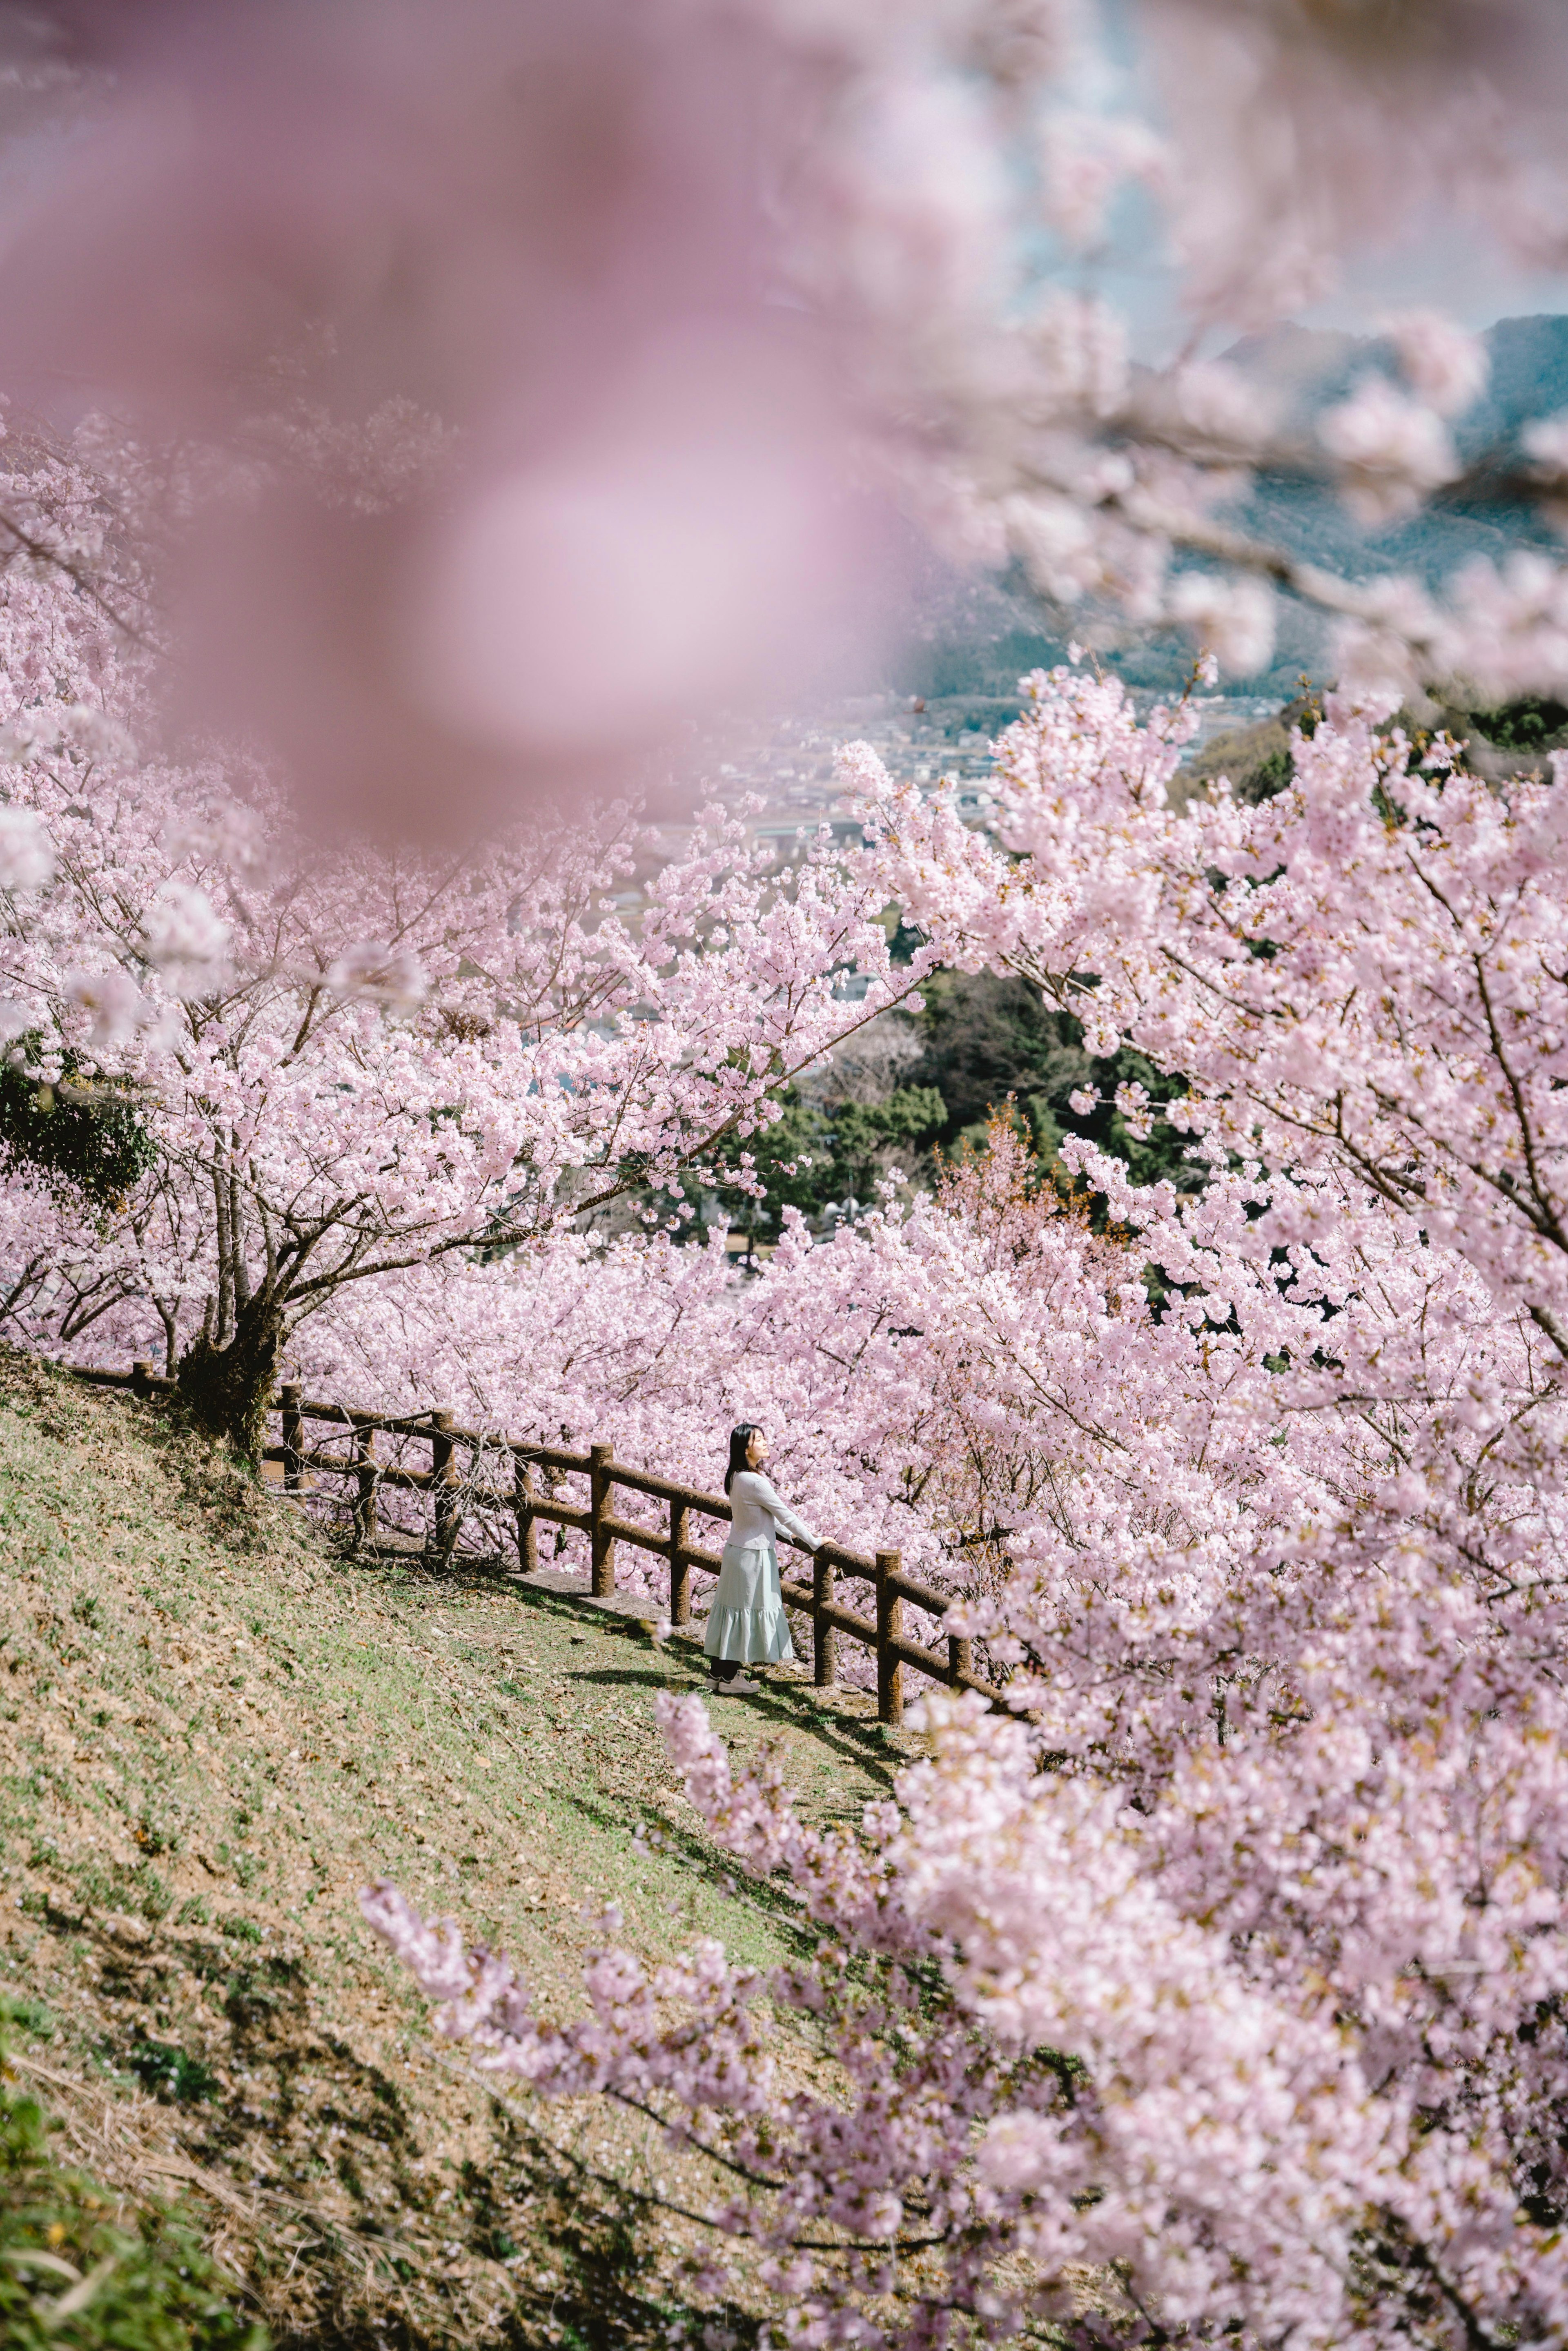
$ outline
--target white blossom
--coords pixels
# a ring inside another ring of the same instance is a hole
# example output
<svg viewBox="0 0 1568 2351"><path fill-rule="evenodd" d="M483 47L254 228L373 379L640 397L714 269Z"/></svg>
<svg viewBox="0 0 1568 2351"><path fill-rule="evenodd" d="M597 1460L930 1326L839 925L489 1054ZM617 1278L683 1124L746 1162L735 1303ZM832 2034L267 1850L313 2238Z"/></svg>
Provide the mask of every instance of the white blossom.
<svg viewBox="0 0 1568 2351"><path fill-rule="evenodd" d="M1245 677L1265 667L1272 655L1275 638L1275 600L1266 582L1246 578L1235 579L1216 573L1196 572L1184 575L1172 583L1169 600L1172 617L1189 629L1228 674Z"/></svg>
<svg viewBox="0 0 1568 2351"><path fill-rule="evenodd" d="M204 892L191 885L171 881L161 885L149 910L144 925L149 959L164 972L178 993L193 993L211 982L226 957L230 941L229 930L215 914Z"/></svg>
<svg viewBox="0 0 1568 2351"><path fill-rule="evenodd" d="M1352 511L1371 527L1416 510L1423 496L1458 475L1458 464L1449 434L1435 410L1400 392L1380 374L1368 375L1346 401L1330 409L1319 422L1319 437L1324 448L1343 466L1342 492Z"/></svg>
<svg viewBox="0 0 1568 2351"><path fill-rule="evenodd" d="M1412 308L1385 317L1382 329L1393 342L1403 371L1416 393L1442 416L1457 415L1469 408L1485 389L1490 372L1490 358L1481 340L1434 309Z"/></svg>
<svg viewBox="0 0 1568 2351"><path fill-rule="evenodd" d="M32 890L45 887L52 878L55 869L54 849L44 828L30 810L0 806L0 890Z"/></svg>
<svg viewBox="0 0 1568 2351"><path fill-rule="evenodd" d="M99 1050L126 1043L152 1019L152 1008L128 973L117 967L101 973L75 975L67 981L67 999L90 1018L90 1043Z"/></svg>
<svg viewBox="0 0 1568 2351"><path fill-rule="evenodd" d="M325 985L333 994L346 1000L362 1000L381 1003L392 1011L412 1011L426 998L429 984L416 957L410 950L361 942L351 946L331 963L325 975Z"/></svg>
<svg viewBox="0 0 1568 2351"><path fill-rule="evenodd" d="M1146 1089L1134 1080L1120 1082L1115 1090L1114 1101L1127 1132L1136 1140L1146 1140L1153 1128L1154 1108Z"/></svg>

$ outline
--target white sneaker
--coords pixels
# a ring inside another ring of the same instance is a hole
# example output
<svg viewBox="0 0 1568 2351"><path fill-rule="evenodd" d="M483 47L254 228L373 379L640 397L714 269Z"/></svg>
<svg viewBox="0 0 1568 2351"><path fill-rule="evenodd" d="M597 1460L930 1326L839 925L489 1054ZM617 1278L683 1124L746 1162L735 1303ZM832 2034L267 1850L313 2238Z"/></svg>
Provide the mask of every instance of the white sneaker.
<svg viewBox="0 0 1568 2351"><path fill-rule="evenodd" d="M757 1683L747 1678L743 1673L739 1673L724 1680L715 1677L712 1683L713 1693L716 1696L758 1694L759 1687Z"/></svg>

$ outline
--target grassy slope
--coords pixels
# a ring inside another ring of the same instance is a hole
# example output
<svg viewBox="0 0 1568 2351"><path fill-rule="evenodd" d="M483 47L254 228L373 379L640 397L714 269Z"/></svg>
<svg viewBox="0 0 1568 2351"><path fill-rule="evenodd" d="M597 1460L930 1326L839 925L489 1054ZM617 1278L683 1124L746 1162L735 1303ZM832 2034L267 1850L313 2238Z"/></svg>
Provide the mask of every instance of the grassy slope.
<svg viewBox="0 0 1568 2351"><path fill-rule="evenodd" d="M626 2193L670 2161L599 2108L502 2107L428 2037L423 2006L361 1924L357 1890L381 1873L519 1957L548 2004L574 2008L588 1902L619 1900L629 1942L653 1959L702 1932L763 1963L800 1948L789 1906L716 1865L671 1773L651 1720L652 1694L696 1680L700 1658L473 1570L446 1575L337 1558L287 1505L172 1428L156 1408L82 1387L15 1353L0 1353L0 2001L11 2002L16 2055L66 2117L69 2154L132 2194L188 2184L215 2246L285 2341L635 2341L668 2307L646 2262L659 2231ZM799 1678L725 1714L737 1750L781 1739L810 1811L851 1814L887 1789L900 1754L858 1693L821 1699Z"/></svg>

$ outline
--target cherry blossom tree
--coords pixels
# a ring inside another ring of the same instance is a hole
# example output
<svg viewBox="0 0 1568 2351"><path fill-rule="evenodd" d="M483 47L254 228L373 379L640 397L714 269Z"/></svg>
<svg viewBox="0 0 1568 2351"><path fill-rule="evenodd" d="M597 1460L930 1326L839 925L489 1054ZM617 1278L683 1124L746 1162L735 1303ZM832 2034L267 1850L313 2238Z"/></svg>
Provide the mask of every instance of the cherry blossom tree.
<svg viewBox="0 0 1568 2351"><path fill-rule="evenodd" d="M662 871L634 936L603 897L637 838L626 812L490 839L447 857L300 841L264 789L236 800L229 774L93 764L89 790L69 759L37 753L9 768L5 839L16 914L4 959L9 1034L41 1084L130 1081L154 1159L126 1204L99 1217L90 1249L98 1344L125 1348L131 1320L157 1317L197 1417L254 1449L280 1348L347 1285L382 1283L445 1257L482 1255L506 1281L506 1259L607 1202L740 1155L746 1132L770 1116L769 1094L839 1035L915 982L889 967L878 901L812 867L785 896L736 821L713 811L686 859ZM32 1276L28 1327L83 1328L82 1283L58 1254ZM15 1200L15 1249L36 1253L37 1188ZM872 980L862 1001L837 993L834 974L856 967Z"/></svg>
<svg viewBox="0 0 1568 2351"><path fill-rule="evenodd" d="M911 1570L957 1593L987 1593L1007 1576L1006 1538L1066 1459L1093 1457L1111 1473L1118 1418L1167 1409L1165 1387L1135 1384L1145 1356L1121 1296L1142 1298L1125 1247L1092 1237L1050 1186L1038 1186L1017 1132L998 1121L991 1144L930 1196L894 1200L821 1241L791 1213L779 1246L754 1273L737 1274L716 1233L699 1248L666 1229L604 1241L569 1229L497 1270L454 1254L380 1289L346 1290L298 1332L287 1359L316 1393L409 1411L439 1397L473 1426L579 1447L608 1438L622 1461L650 1463L711 1491L719 1475L725 1429L742 1417L768 1426L781 1476L818 1522L857 1549L898 1548ZM1129 1383L1110 1411L1075 1419L1073 1364L1120 1345ZM626 1552L619 1573L663 1593L667 1572ZM473 1540L509 1547L510 1530L479 1513ZM854 1650L840 1661L848 1678L871 1675L871 1658Z"/></svg>
<svg viewBox="0 0 1568 2351"><path fill-rule="evenodd" d="M736 1778L696 1699L661 1701L669 1749L718 1843L761 1876L782 1871L826 1938L815 1964L761 1980L706 1946L652 1976L610 1938L588 1970L589 2017L542 2019L507 1964L378 1889L365 1909L482 2064L560 2097L602 2093L656 2115L725 2184L705 2211L727 2266L776 2297L775 2340L917 2343L1065 2327L1081 2338L1469 2344L1551 2340L1563 2322L1564 1778L1559 1075L1564 887L1552 783L1481 784L1442 740L1416 747L1372 711L1332 704L1274 800L1171 802L1185 715L1137 726L1117 685L1058 672L1001 745L996 840L848 754L872 831L864 860L948 957L1023 971L1079 1013L1092 1054L1129 1040L1169 1079L1127 1113L1186 1134L1201 1187L1143 1186L1086 1142L1061 1146L1099 1207L1094 1220L993 1207L981 1306L1000 1341L973 1388L1034 1458L1035 1489L1011 1498L1010 1577L948 1616L986 1639L1004 1706L927 1697L932 1747L855 1836L809 1830L768 1761ZM1040 1247L1076 1261L1034 1332L1002 1313L1009 1256L1026 1296ZM836 2072L787 2090L763 1994ZM923 1337L900 1335L862 1388L887 1391ZM914 1250L948 1311L964 1289L930 1245ZM980 1200L948 1203L961 1232L985 1230ZM909 1219L855 1247L910 1248Z"/></svg>
<svg viewBox="0 0 1568 2351"><path fill-rule="evenodd" d="M745 1136L774 1115L772 1097L827 1047L918 987L921 967L891 966L877 882L815 853L786 889L737 818L709 808L629 925L609 895L647 846L626 804L604 801L434 846L306 827L271 774L233 750L184 759L135 745L143 725L157 746L159 652L74 578L82 541L109 537L121 480L96 462L90 429L71 448L34 451L16 465L40 551L16 556L0 581L0 887L5 893L0 1018L15 1076L136 1122L141 1157L119 1195L57 1180L15 1148L4 1196L4 1293L12 1327L36 1343L89 1344L113 1361L146 1349L155 1331L198 1419L254 1452L280 1350L347 1289L382 1285L451 1259L491 1267L490 1287L605 1202L661 1190L678 1222L681 1176L721 1166L746 1182Z"/></svg>

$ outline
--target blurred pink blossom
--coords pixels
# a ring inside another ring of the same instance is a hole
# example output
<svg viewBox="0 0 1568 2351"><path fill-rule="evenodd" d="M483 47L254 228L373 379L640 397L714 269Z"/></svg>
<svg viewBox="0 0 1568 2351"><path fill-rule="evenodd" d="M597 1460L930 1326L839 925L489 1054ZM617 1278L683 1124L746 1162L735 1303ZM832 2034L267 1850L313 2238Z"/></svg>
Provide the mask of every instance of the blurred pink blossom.
<svg viewBox="0 0 1568 2351"><path fill-rule="evenodd" d="M1065 288L1052 288L1042 297L1028 321L1025 331L1029 351L1038 365L1039 378L1029 389L1037 401L1045 390L1054 404L1069 409L1081 408L1096 416L1113 416L1126 396L1129 370L1128 335L1124 320L1102 299Z"/></svg>
<svg viewBox="0 0 1568 2351"><path fill-rule="evenodd" d="M1103 564L1092 525L1081 507L1067 496L1038 493L1011 498L1004 510L1010 540L1020 555L1031 581L1045 594L1069 607L1088 593L1103 575Z"/></svg>
<svg viewBox="0 0 1568 2351"><path fill-rule="evenodd" d="M415 956L407 948L394 948L372 943L352 945L329 966L325 975L325 986L334 995L348 1001L360 1000L382 1004L392 1011L413 1011L428 995L428 982Z"/></svg>
<svg viewBox="0 0 1568 2351"><path fill-rule="evenodd" d="M1191 631L1218 661L1222 670L1234 676L1246 676L1266 666L1272 654L1275 636L1275 608L1272 591L1265 582L1247 578L1230 579L1217 573L1187 573L1174 582L1169 601L1173 617Z"/></svg>
<svg viewBox="0 0 1568 2351"><path fill-rule="evenodd" d="M1458 462L1449 435L1435 411L1398 391L1380 375L1368 375L1348 399L1326 412L1317 428L1323 446L1343 468L1342 490L1348 507L1367 524L1375 526L1414 510L1424 496L1458 474Z"/></svg>
<svg viewBox="0 0 1568 2351"><path fill-rule="evenodd" d="M178 995L196 995L208 987L226 957L230 936L228 927L217 917L203 890L171 880L160 885L144 923L148 954Z"/></svg>
<svg viewBox="0 0 1568 2351"><path fill-rule="evenodd" d="M1348 617L1338 623L1331 638L1333 670L1341 692L1351 704L1363 707L1383 702L1391 707L1421 690L1421 666L1412 644L1429 640L1436 617L1425 592L1416 582L1396 577L1378 582L1368 599L1371 609L1364 617Z"/></svg>
<svg viewBox="0 0 1568 2351"><path fill-rule="evenodd" d="M676 721L799 678L846 617L819 583L838 575L849 598L862 545L826 352L800 316L777 306L765 183L766 105L779 62L755 28L614 0L346 0L223 10L171 5L86 11L79 50L101 74L68 138L42 142L0 201L0 367L61 422L100 401L160 444L204 444L218 459L183 471L204 484L174 577L187 715L248 731L303 780L313 812L465 831L542 790L611 787L669 742Z"/></svg>
<svg viewBox="0 0 1568 2351"><path fill-rule="evenodd" d="M53 876L55 862L53 847L44 828L31 810L0 807L0 890L36 890L46 885Z"/></svg>
<svg viewBox="0 0 1568 2351"><path fill-rule="evenodd" d="M1568 78L1561 8L1552 0L1387 0L1387 5L1317 5L1317 0L1139 0L1138 21L1173 158L1166 177L1176 247L1198 310L1260 325L1328 292L1348 256L1396 245L1436 214L1469 214L1522 260L1560 267L1568 246L1560 126Z"/></svg>
<svg viewBox="0 0 1568 2351"><path fill-rule="evenodd" d="M1176 370L1169 380L1169 399L1175 413L1201 441L1220 448L1249 450L1263 443L1277 423L1277 403L1268 391L1237 367L1222 360L1188 362Z"/></svg>
<svg viewBox="0 0 1568 2351"><path fill-rule="evenodd" d="M1103 235L1113 198L1129 179L1159 182L1165 157L1165 146L1145 123L1092 114L1063 113L1051 119L1042 148L1043 208L1048 220L1071 247L1087 251Z"/></svg>
<svg viewBox="0 0 1568 2351"><path fill-rule="evenodd" d="M99 973L76 975L68 981L65 992L68 1001L89 1017L89 1040L96 1050L123 1045L152 1019L152 1008L129 974L120 968Z"/></svg>
<svg viewBox="0 0 1568 2351"><path fill-rule="evenodd" d="M1394 314L1383 320L1384 330L1393 342L1401 365L1414 391L1440 415L1461 414L1484 391L1490 372L1490 359L1481 339L1461 329L1438 312L1416 308Z"/></svg>

